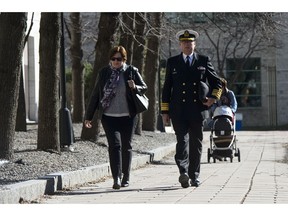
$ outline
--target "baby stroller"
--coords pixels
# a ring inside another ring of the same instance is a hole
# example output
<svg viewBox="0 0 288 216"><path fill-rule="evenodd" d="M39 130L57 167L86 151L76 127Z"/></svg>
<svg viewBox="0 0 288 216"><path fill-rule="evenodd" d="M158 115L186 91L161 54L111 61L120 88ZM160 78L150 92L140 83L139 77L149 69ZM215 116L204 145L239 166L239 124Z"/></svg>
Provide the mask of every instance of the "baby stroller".
<svg viewBox="0 0 288 216"><path fill-rule="evenodd" d="M208 163L210 163L210 158L212 157L215 164L217 158L225 158L229 157L232 164L233 160L233 156L238 157L238 162L240 162L240 151L238 147L237 149L236 142L236 135L235 130L234 115L231 110L231 108L225 105L217 107L213 113L212 120L212 124L210 138L210 147L207 152L208 159Z"/></svg>

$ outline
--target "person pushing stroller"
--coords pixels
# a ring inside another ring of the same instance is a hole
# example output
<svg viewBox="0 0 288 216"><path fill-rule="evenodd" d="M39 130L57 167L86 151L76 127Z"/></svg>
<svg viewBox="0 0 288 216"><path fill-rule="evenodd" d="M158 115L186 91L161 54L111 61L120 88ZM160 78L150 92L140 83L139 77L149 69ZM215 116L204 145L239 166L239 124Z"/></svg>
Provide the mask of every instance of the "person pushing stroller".
<svg viewBox="0 0 288 216"><path fill-rule="evenodd" d="M221 78L222 88L222 93L220 98L217 102L213 104L211 108L212 112L213 113L216 108L217 107L222 105L226 105L226 106L230 107L234 115L234 121L235 119L235 114L237 110L238 105L237 102L234 92L232 90L228 89L227 85L227 81L223 78Z"/></svg>

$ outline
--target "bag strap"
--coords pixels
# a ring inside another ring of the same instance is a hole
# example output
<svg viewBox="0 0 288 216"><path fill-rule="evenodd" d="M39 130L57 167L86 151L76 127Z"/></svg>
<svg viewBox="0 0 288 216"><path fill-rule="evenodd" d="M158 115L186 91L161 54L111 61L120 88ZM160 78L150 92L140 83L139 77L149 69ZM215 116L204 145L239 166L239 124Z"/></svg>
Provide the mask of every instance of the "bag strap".
<svg viewBox="0 0 288 216"><path fill-rule="evenodd" d="M128 71L129 69L129 79L132 80L136 80L132 78L135 76L133 76L134 74L133 73L134 69L133 71L133 67L134 66L130 65Z"/></svg>

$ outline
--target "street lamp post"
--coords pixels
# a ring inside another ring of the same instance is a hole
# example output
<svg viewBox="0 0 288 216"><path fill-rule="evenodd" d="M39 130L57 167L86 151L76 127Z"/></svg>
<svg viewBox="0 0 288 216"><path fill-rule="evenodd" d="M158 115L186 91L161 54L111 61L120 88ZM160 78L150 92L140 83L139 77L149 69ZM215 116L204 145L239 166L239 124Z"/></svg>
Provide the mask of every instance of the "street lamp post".
<svg viewBox="0 0 288 216"><path fill-rule="evenodd" d="M69 109L67 108L66 89L66 85L65 64L65 57L64 36L64 23L63 12L61 12L61 37L60 46L61 44L60 53L60 61L61 87L61 92L60 90L61 96L61 107L59 112L60 120L60 144L62 148L66 146L68 146L69 150L73 150L74 149L70 147L74 142L74 135L72 123L71 116Z"/></svg>
<svg viewBox="0 0 288 216"><path fill-rule="evenodd" d="M161 112L161 77L160 72L161 74L161 68L165 68L166 61L160 60L159 58L158 78L158 114L157 125L157 129L161 132L166 132L164 123L163 122Z"/></svg>

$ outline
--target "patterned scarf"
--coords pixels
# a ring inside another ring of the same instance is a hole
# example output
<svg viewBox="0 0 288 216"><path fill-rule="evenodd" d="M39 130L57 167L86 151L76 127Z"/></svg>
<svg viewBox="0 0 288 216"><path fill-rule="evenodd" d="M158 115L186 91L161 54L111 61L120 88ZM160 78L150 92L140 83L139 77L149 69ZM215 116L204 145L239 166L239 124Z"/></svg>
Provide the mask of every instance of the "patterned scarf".
<svg viewBox="0 0 288 216"><path fill-rule="evenodd" d="M101 101L103 109L105 109L110 106L111 100L115 97L116 93L116 88L119 82L119 78L120 70L115 69L110 66L110 68L112 71L110 78L106 83L103 89L104 93L104 95Z"/></svg>

